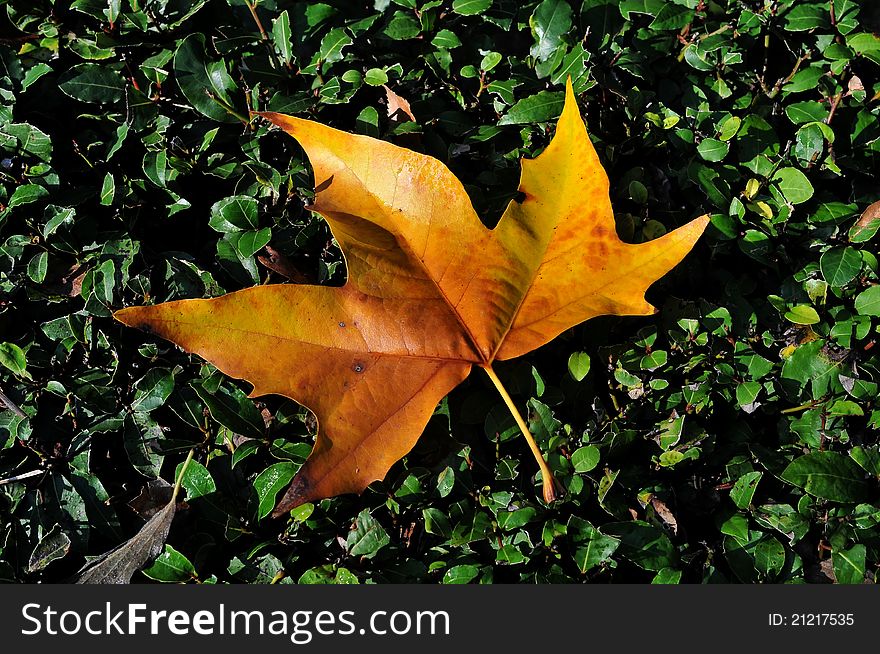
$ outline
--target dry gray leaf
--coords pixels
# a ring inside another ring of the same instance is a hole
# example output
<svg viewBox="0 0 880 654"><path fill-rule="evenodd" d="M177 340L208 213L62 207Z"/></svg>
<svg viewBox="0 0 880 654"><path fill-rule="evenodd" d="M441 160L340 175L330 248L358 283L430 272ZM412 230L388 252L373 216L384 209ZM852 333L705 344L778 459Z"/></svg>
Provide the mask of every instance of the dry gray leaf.
<svg viewBox="0 0 880 654"><path fill-rule="evenodd" d="M134 537L88 564L76 582L78 584L128 584L134 574L162 552L176 511L176 498L172 497L166 506L151 518Z"/></svg>
<svg viewBox="0 0 880 654"><path fill-rule="evenodd" d="M128 502L128 506L144 520L152 518L155 514L164 509L172 497L174 486L161 478L157 478L147 482L135 498Z"/></svg>

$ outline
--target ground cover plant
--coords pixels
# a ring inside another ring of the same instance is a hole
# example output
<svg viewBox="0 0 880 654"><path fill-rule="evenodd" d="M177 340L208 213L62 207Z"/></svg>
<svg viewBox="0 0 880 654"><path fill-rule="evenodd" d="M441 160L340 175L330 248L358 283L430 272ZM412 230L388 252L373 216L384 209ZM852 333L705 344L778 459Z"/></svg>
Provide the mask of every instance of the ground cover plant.
<svg viewBox="0 0 880 654"><path fill-rule="evenodd" d="M19 582L70 580L87 561L124 543L156 557L132 581L266 583L479 582L874 582L880 553L880 467L877 339L880 310L877 252L880 190L874 175L880 135L880 15L866 3L834 1L559 0L525 3L485 0L297 3L276 1L7 0L0 44L0 401L0 579ZM463 182L481 220L492 227L516 191L521 159L537 156L550 141L569 77L610 184L618 234L629 243L648 242L706 212L711 223L690 256L648 292L657 316L595 318L531 353L496 366L565 492L553 504L544 503L531 457L509 412L487 378L473 375L440 403L415 449L363 493L307 503L275 520L268 515L311 449L316 424L301 406L277 396L248 399L250 387L162 340L121 326L111 314L122 307L221 294L266 283L343 284L346 270L325 222L308 210L315 189L304 151L250 111L276 111L380 138L438 158Z"/></svg>

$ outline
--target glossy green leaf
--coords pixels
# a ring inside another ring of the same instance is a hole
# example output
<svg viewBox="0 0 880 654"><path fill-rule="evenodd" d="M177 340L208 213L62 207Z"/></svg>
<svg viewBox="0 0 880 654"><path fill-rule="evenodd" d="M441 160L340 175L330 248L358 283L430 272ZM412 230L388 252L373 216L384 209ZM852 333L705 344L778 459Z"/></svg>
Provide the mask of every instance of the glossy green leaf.
<svg viewBox="0 0 880 654"><path fill-rule="evenodd" d="M568 361L568 370L572 377L577 381L581 381L586 377L589 372L591 363L590 356L584 352L575 352L570 355Z"/></svg>
<svg viewBox="0 0 880 654"><path fill-rule="evenodd" d="M820 259L820 268L823 276L830 285L834 287L844 286L854 280L860 272L862 265L862 260L858 251L850 247L833 248L825 252Z"/></svg>
<svg viewBox="0 0 880 654"><path fill-rule="evenodd" d="M72 67L59 79L58 88L67 95L82 102L101 104L115 103L123 99L125 93L126 83L120 74L106 65L88 63L84 63Z"/></svg>
<svg viewBox="0 0 880 654"><path fill-rule="evenodd" d="M234 95L237 91L237 86L227 70L223 60L212 60L207 56L205 37L200 33L189 34L181 43L174 54L174 69L176 81L181 91L191 105L199 112L205 116L219 122L234 122L236 119L230 111L235 100Z"/></svg>
<svg viewBox="0 0 880 654"><path fill-rule="evenodd" d="M791 462L782 472L781 478L803 489L810 494L820 498L838 502L858 502L865 498L868 490L863 470L849 458L836 452L825 451L803 455Z"/></svg>

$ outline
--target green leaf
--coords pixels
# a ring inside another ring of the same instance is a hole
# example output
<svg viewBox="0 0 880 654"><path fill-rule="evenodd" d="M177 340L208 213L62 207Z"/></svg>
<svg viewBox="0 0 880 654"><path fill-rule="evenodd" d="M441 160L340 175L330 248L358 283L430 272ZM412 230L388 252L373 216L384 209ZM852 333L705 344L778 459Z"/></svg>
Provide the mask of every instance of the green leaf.
<svg viewBox="0 0 880 654"><path fill-rule="evenodd" d="M824 121L828 114L828 109L824 104L810 100L789 104L785 109L785 113L793 123L800 124Z"/></svg>
<svg viewBox="0 0 880 654"><path fill-rule="evenodd" d="M833 248L825 252L820 259L820 269L825 280L833 287L841 287L856 279L862 267L862 260L858 251L850 247Z"/></svg>
<svg viewBox="0 0 880 654"><path fill-rule="evenodd" d="M51 563L66 556L70 550L71 546L71 540L58 524L54 524L49 531L45 533L35 547L29 558L28 567L28 572L37 572L46 568Z"/></svg>
<svg viewBox="0 0 880 654"><path fill-rule="evenodd" d="M193 460L188 464L185 472L181 478L180 473L184 463L179 464L175 471L175 479L181 479L180 485L187 491L186 499L190 501L217 491L216 486L211 474L206 467L197 461Z"/></svg>
<svg viewBox="0 0 880 654"><path fill-rule="evenodd" d="M755 410L753 406L762 388L761 383L754 381L748 381L740 383L736 387L736 396L738 405L749 413Z"/></svg>
<svg viewBox="0 0 880 654"><path fill-rule="evenodd" d="M245 259L251 257L269 243L271 239L271 229L267 227L257 231L235 232L227 234L225 238L231 242L236 252L240 258Z"/></svg>
<svg viewBox="0 0 880 654"><path fill-rule="evenodd" d="M273 22L272 29L272 35L273 41L284 63L290 65L293 59L292 34L289 15L287 10L283 10Z"/></svg>
<svg viewBox="0 0 880 654"><path fill-rule="evenodd" d="M589 372L591 362L589 354L585 352L574 352L569 356L568 363L568 370L572 377L579 382L585 378Z"/></svg>
<svg viewBox="0 0 880 654"><path fill-rule="evenodd" d="M26 369L27 363L24 351L18 346L12 343L0 343L0 363L16 375L23 376L27 375Z"/></svg>
<svg viewBox="0 0 880 654"><path fill-rule="evenodd" d="M264 438L265 428L265 423L260 413L254 405L252 400L237 388L229 388L223 385L213 393L200 384L190 384L199 397L208 407L214 419L228 429L243 436L260 439Z"/></svg>
<svg viewBox="0 0 880 654"><path fill-rule="evenodd" d="M27 123L12 123L0 127L0 143L4 144L5 149L23 154L31 155L44 162L49 162L53 152L52 141L48 134Z"/></svg>
<svg viewBox="0 0 880 654"><path fill-rule="evenodd" d="M646 522L638 520L610 523L602 527L602 533L620 539L619 553L624 557L645 570L658 571L667 567L674 567L678 558L676 549L666 534L658 528Z"/></svg>
<svg viewBox="0 0 880 654"><path fill-rule="evenodd" d="M851 459L836 452L824 451L804 455L791 462L780 475L782 479L803 489L808 493L820 498L838 502L861 502L867 495L867 485L864 478L864 471Z"/></svg>
<svg viewBox="0 0 880 654"><path fill-rule="evenodd" d="M672 584L679 584L682 576L682 572L683 571L671 568L664 568L657 572L650 584L661 584L665 585Z"/></svg>
<svg viewBox="0 0 880 654"><path fill-rule="evenodd" d="M668 353L664 350L655 350L641 358L638 366L643 370L653 371L665 365L668 360Z"/></svg>
<svg viewBox="0 0 880 654"><path fill-rule="evenodd" d="M873 239L880 230L880 213L869 217L867 210L862 218L850 228L848 235L849 241L853 243L864 243Z"/></svg>
<svg viewBox="0 0 880 654"><path fill-rule="evenodd" d="M817 161L823 152L825 143L825 135L821 127L821 123L810 123L801 127L797 132L793 152L796 158L804 165L808 166Z"/></svg>
<svg viewBox="0 0 880 654"><path fill-rule="evenodd" d="M83 63L70 68L60 77L58 85L61 91L73 98L86 103L109 104L121 101L125 93L126 83L119 73L106 65L89 63Z"/></svg>
<svg viewBox="0 0 880 654"><path fill-rule="evenodd" d="M792 204L800 204L810 199L814 193L814 189L807 177L800 171L794 168L781 168L774 174L772 179L777 185L780 191L787 201Z"/></svg>
<svg viewBox="0 0 880 654"><path fill-rule="evenodd" d="M451 467L448 466L440 472L437 478L437 490L440 497L447 497L452 491L455 481L455 473Z"/></svg>
<svg viewBox="0 0 880 654"><path fill-rule="evenodd" d="M52 68L48 64L42 63L38 63L28 69L21 83L22 88L22 92L26 91L27 89L46 74L52 72Z"/></svg>
<svg viewBox="0 0 880 654"><path fill-rule="evenodd" d="M598 465L600 458L600 451L595 445L588 445L579 448L572 453L571 457L571 461L576 473L583 473L591 471Z"/></svg>
<svg viewBox="0 0 880 654"><path fill-rule="evenodd" d="M775 538L771 536L767 536L759 541L755 547L754 553L755 559L755 569L765 577L772 578L779 574L782 570L785 564L786 554L784 546Z"/></svg>
<svg viewBox="0 0 880 654"><path fill-rule="evenodd" d="M46 277L48 266L48 252L42 251L36 255L28 262L27 273L29 278L36 283L39 284L43 283Z"/></svg>
<svg viewBox="0 0 880 654"><path fill-rule="evenodd" d="M530 53L540 61L546 61L563 42L563 37L572 28L571 8L566 0L544 0L537 7L530 17L529 22L535 43L531 48Z"/></svg>
<svg viewBox="0 0 880 654"><path fill-rule="evenodd" d="M573 560L582 574L609 561L621 542L616 538L604 535L589 522L575 516L571 516L568 523L567 532L574 548Z"/></svg>
<svg viewBox="0 0 880 654"><path fill-rule="evenodd" d="M835 576L838 583L847 585L862 584L865 582L866 559L866 545L858 544L847 550L836 550L832 552L832 563Z"/></svg>
<svg viewBox="0 0 880 654"><path fill-rule="evenodd" d="M561 113L564 102L564 94L559 92L542 91L520 100L499 120L498 125L504 125L525 124L539 122L546 122L557 118Z"/></svg>
<svg viewBox="0 0 880 654"><path fill-rule="evenodd" d="M637 180L632 180L629 185L628 188L630 198L639 205L643 205L647 204L648 198L648 194L647 189L643 183Z"/></svg>
<svg viewBox="0 0 880 654"><path fill-rule="evenodd" d="M166 368L153 368L134 384L135 395L131 405L132 411L145 412L150 412L163 405L170 395L174 388L174 375Z"/></svg>
<svg viewBox="0 0 880 654"><path fill-rule="evenodd" d="M325 64L332 64L342 60L343 57L342 50L353 43L353 41L343 28L334 28L328 32L322 41L318 54L318 58Z"/></svg>
<svg viewBox="0 0 880 654"><path fill-rule="evenodd" d="M812 306L800 304L802 305L796 305L785 312L784 317L789 321L795 324L806 325L812 325L820 322L820 318L816 310Z"/></svg>
<svg viewBox="0 0 880 654"><path fill-rule="evenodd" d="M271 465L260 473L253 482L253 486L257 494L258 501L257 518L262 519L269 515L274 509L278 493L287 488L299 467L299 465L289 462L280 462Z"/></svg>
<svg viewBox="0 0 880 654"><path fill-rule="evenodd" d="M368 559L374 557L378 551L390 543L390 537L381 525L370 513L369 509L363 509L357 517L354 529L347 535L346 546L349 554L353 556L361 556Z"/></svg>
<svg viewBox="0 0 880 654"><path fill-rule="evenodd" d="M188 558L166 543L164 551L154 562L150 567L143 570L145 576L156 581L168 583L182 583L192 580L196 575L195 568Z"/></svg>
<svg viewBox="0 0 880 654"><path fill-rule="evenodd" d="M188 102L200 113L216 121L223 122L235 122L236 118L229 111L232 105L232 96L237 90L237 86L226 69L223 61L212 61L208 59L205 49L205 36L200 33L193 33L184 38L175 53L173 63L176 82Z"/></svg>
<svg viewBox="0 0 880 654"><path fill-rule="evenodd" d="M847 46L858 54L874 61L875 63L880 64L880 38L874 34L863 32L848 35L846 40Z"/></svg>
<svg viewBox="0 0 880 654"><path fill-rule="evenodd" d="M421 26L418 20L411 14L405 12L397 11L394 15L384 31L385 35L392 39L399 40L407 40L415 38L421 33Z"/></svg>
<svg viewBox="0 0 880 654"><path fill-rule="evenodd" d="M795 5L785 14L784 21L786 31L805 31L817 28L826 28L830 23L830 16L827 6L806 4L804 5Z"/></svg>
<svg viewBox="0 0 880 654"><path fill-rule="evenodd" d="M19 206L35 202L49 195L48 191L43 186L36 184L25 184L17 187L10 198L6 205L9 210Z"/></svg>
<svg viewBox="0 0 880 654"><path fill-rule="evenodd" d="M102 188L100 194L100 204L104 206L110 206L113 202L116 188L115 181L112 174L108 172L105 176L102 184Z"/></svg>
<svg viewBox="0 0 880 654"><path fill-rule="evenodd" d="M718 138L722 141L728 141L734 137L739 130L742 122L740 118L736 116L729 116L718 128Z"/></svg>
<svg viewBox="0 0 880 654"><path fill-rule="evenodd" d="M679 30L689 24L693 19L695 14L693 9L674 2L665 3L649 26L651 30Z"/></svg>
<svg viewBox="0 0 880 654"><path fill-rule="evenodd" d="M667 0L621 0L618 4L619 11L624 19L628 21L636 20L630 15L633 13L645 14L656 17L667 3Z"/></svg>
<svg viewBox="0 0 880 654"><path fill-rule="evenodd" d="M431 41L432 45L438 48L451 49L456 48L462 45L460 40L455 33L447 29L440 29Z"/></svg>
<svg viewBox="0 0 880 654"><path fill-rule="evenodd" d="M451 567L443 574L442 584L468 584L479 575L480 571L479 566L471 564L464 564Z"/></svg>
<svg viewBox="0 0 880 654"><path fill-rule="evenodd" d="M364 80L366 83L372 86L381 86L388 83L389 79L387 74L383 69L377 68L371 68L365 73Z"/></svg>
<svg viewBox="0 0 880 654"><path fill-rule="evenodd" d="M849 400L835 400L828 409L827 415L830 417L849 416L863 416L864 412L858 404Z"/></svg>
<svg viewBox="0 0 880 654"><path fill-rule="evenodd" d="M492 4L492 0L454 0L452 4L452 11L460 15L469 16L481 14L490 8Z"/></svg>
<svg viewBox="0 0 880 654"><path fill-rule="evenodd" d="M855 309L859 314L869 316L880 317L880 285L876 285L868 288L861 292L855 299Z"/></svg>
<svg viewBox="0 0 880 654"><path fill-rule="evenodd" d="M259 229L259 223L258 213L259 207L258 202L252 197L238 195L225 198L217 202L211 207L209 224L211 228L219 232L224 233Z"/></svg>
<svg viewBox="0 0 880 654"><path fill-rule="evenodd" d="M747 509L751 504L758 485L763 475L761 471L754 471L742 475L735 483L731 489L730 496L735 505L741 509Z"/></svg>
<svg viewBox="0 0 880 654"><path fill-rule="evenodd" d="M861 446L856 446L850 452L850 457L860 465L864 469L871 474L880 478L880 449L876 446L872 448L868 448Z"/></svg>

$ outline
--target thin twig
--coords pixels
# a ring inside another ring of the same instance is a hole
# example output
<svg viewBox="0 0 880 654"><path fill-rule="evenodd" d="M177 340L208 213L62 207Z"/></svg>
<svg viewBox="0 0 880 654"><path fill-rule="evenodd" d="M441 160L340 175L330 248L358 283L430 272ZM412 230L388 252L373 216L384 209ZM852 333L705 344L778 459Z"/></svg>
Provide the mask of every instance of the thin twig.
<svg viewBox="0 0 880 654"><path fill-rule="evenodd" d="M0 390L0 405L5 405L5 407L12 411L15 415L21 418L27 418L28 416L9 398Z"/></svg>
<svg viewBox="0 0 880 654"><path fill-rule="evenodd" d="M0 479L0 486L17 482L33 477L38 476L44 473L44 470L35 470L15 476L4 479Z"/></svg>
<svg viewBox="0 0 880 654"><path fill-rule="evenodd" d="M264 41L268 41L269 39L268 35L257 13L256 8L256 2L252 2L249 0L244 0L260 32L261 37Z"/></svg>

